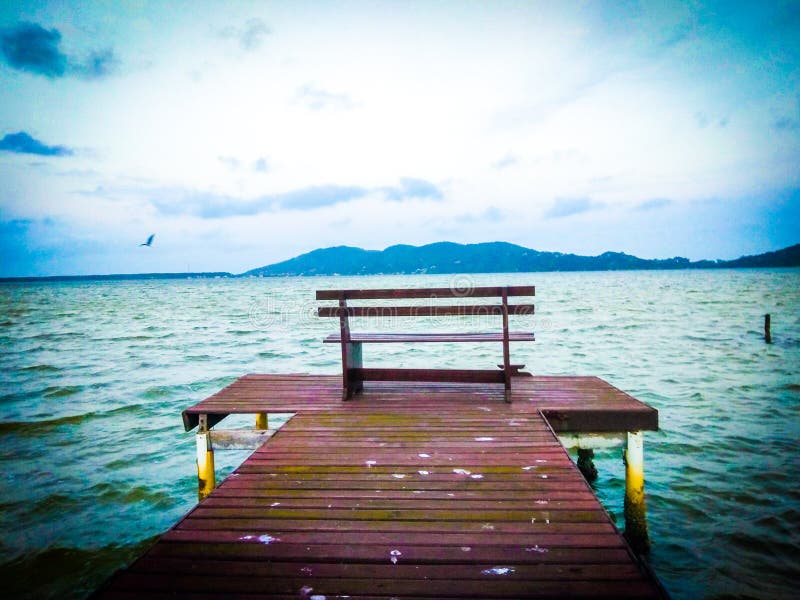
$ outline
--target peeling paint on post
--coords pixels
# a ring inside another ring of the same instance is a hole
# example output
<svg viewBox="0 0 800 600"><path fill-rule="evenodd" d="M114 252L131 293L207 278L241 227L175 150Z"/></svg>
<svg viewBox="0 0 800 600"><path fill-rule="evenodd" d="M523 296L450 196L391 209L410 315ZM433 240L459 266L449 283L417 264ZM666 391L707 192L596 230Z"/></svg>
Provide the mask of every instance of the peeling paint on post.
<svg viewBox="0 0 800 600"><path fill-rule="evenodd" d="M201 431L196 435L197 449L198 485L198 498L201 500L208 496L215 487L215 475L214 456L210 433L208 430Z"/></svg>
<svg viewBox="0 0 800 600"><path fill-rule="evenodd" d="M638 553L649 553L650 546L646 515L646 507L644 491L643 450L643 434L640 430L636 432L627 432L627 448L624 454L624 458L626 469L626 488L624 502L625 536L634 551Z"/></svg>

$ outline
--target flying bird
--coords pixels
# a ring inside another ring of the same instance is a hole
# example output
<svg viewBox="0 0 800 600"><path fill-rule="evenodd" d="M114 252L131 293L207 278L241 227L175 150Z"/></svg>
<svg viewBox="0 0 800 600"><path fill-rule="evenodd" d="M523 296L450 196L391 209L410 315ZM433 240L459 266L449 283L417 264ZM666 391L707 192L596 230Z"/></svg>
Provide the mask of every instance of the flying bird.
<svg viewBox="0 0 800 600"><path fill-rule="evenodd" d="M152 244L155 234L151 234L145 243L140 244L140 246L145 246L150 247Z"/></svg>

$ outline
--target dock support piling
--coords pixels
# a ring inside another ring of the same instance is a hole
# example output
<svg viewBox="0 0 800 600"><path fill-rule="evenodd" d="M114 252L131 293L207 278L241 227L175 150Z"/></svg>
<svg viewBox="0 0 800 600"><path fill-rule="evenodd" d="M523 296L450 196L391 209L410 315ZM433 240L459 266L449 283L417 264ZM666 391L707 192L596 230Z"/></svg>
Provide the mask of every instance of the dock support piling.
<svg viewBox="0 0 800 600"><path fill-rule="evenodd" d="M593 461L594 453L593 449L578 448L578 456L577 465L584 477L588 482L592 482L596 480L598 476L598 471Z"/></svg>
<svg viewBox="0 0 800 600"><path fill-rule="evenodd" d="M201 500L208 496L215 487L215 477L214 454L212 445L210 432L207 430L201 430L196 434L197 452L198 482L198 498Z"/></svg>
<svg viewBox="0 0 800 600"><path fill-rule="evenodd" d="M643 450L643 435L641 431L627 433L627 447L624 454L624 458L626 469L626 486L624 502L625 536L634 551L638 553L649 553L650 546L646 515L646 508L644 490Z"/></svg>
<svg viewBox="0 0 800 600"><path fill-rule="evenodd" d="M765 342L769 344L772 343L771 332L771 314L764 314L764 336Z"/></svg>
<svg viewBox="0 0 800 600"><path fill-rule="evenodd" d="M268 430L268 413L257 413L255 421L255 430Z"/></svg>

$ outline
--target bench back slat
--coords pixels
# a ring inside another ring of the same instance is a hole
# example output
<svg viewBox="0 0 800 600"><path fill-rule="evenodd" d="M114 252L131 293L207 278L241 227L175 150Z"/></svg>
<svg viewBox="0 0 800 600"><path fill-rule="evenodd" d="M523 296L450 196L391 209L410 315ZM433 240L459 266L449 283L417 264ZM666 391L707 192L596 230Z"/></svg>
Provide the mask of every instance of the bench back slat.
<svg viewBox="0 0 800 600"><path fill-rule="evenodd" d="M339 317L345 314L350 317L379 317L383 318L404 317L474 316L493 315L503 315L503 305L496 305L413 306L377 306L367 307L363 306L353 307L318 307L318 317ZM534 304L515 304L507 306L508 314L519 315L534 315Z"/></svg>
<svg viewBox="0 0 800 600"><path fill-rule="evenodd" d="M535 296L535 286L489 286L460 289L447 287L443 288L416 288L370 289L330 290L316 290L316 300L363 299L403 299L440 297L444 298L479 297L501 297L505 289L508 296Z"/></svg>

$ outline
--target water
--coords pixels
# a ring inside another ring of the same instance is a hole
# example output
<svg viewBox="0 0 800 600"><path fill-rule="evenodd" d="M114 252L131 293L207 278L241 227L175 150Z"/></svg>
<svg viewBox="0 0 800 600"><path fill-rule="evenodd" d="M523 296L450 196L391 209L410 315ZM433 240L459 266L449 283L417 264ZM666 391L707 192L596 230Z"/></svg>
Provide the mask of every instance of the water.
<svg viewBox="0 0 800 600"><path fill-rule="evenodd" d="M184 433L179 412L248 372L339 372L339 350L320 341L336 329L335 320L314 317L316 288L537 284L537 315L512 318L517 328L534 328L538 341L512 347L513 358L537 374L595 374L659 409L661 431L645 435L646 484L653 567L674 598L795 598L800 542L800 269L785 270L585 273L52 283L0 285L0 566L6 596L82 598L135 557L197 502L193 435ZM444 343L419 346L392 345L367 348L369 362L404 366L463 366L495 364L497 348L487 344L458 344L458 365L452 363L453 348ZM621 526L624 472L619 449L597 453L597 494ZM217 452L222 477L242 461L247 452ZM763 313L772 313L774 344L763 342ZM452 318L426 325L442 330L465 327ZM409 321L400 327L419 330L427 324ZM234 425L250 425L250 419L230 417Z"/></svg>

